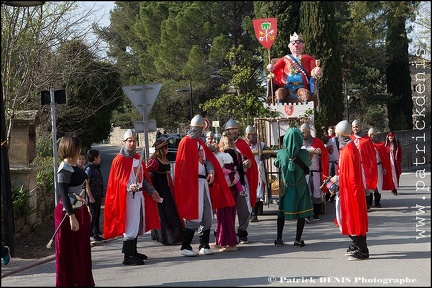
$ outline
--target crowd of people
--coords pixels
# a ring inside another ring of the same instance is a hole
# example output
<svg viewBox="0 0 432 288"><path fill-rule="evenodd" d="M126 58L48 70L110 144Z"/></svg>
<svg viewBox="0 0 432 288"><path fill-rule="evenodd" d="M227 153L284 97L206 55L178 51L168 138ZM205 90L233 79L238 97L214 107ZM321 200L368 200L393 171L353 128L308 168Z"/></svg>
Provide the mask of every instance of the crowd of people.
<svg viewBox="0 0 432 288"><path fill-rule="evenodd" d="M380 209L382 190L389 190L396 196L401 172L402 148L394 133L388 133L385 142L377 142L377 130L372 127L365 133L359 119L350 123L344 120L329 128L323 138L313 137L308 123L288 128L281 137L281 145L274 155L261 153L269 148L259 140L254 125L247 125L242 138L239 123L233 119L226 121L220 141L216 141L214 133L207 130L205 119L199 114L191 119L189 130L179 143L173 172L167 158L168 142L161 136L153 144L155 151L146 162L143 154L137 153L137 133L130 128L124 133L122 146L111 164L107 187L103 188L100 151L91 148L85 157L81 152L81 139L65 135L59 142L59 155L63 160L58 168L59 200L55 209L55 224L59 232L55 234L56 248L56 286L95 286L92 274L91 243L120 236L124 239L121 249L124 265L143 265L148 256L137 251L138 238L147 232L151 232L151 238L163 245L179 245L180 255L187 257L214 254L213 248L223 252L237 251L239 245L249 244L248 229L250 222L258 222L258 215L263 206L264 192L269 180L266 174L266 160L273 156L273 165L279 170L281 179L274 246L284 246L283 231L286 220L297 220L293 247L300 248L307 245L302 237L305 224L318 221L326 201L335 203L335 222L342 235L347 235L353 243L345 251L350 260L362 260L370 258L366 239L368 228L368 212L375 198L375 207ZM291 53L266 67L273 75L271 86L276 88L276 103L316 100L312 78L319 77L322 73L315 58L302 53L305 44L301 35L294 33L290 38L289 46ZM2 252L2 260L5 265L10 260L5 247ZM199 238L197 250L191 245L196 232ZM101 207L104 201L103 230L100 223ZM70 225L63 224L66 218Z"/></svg>

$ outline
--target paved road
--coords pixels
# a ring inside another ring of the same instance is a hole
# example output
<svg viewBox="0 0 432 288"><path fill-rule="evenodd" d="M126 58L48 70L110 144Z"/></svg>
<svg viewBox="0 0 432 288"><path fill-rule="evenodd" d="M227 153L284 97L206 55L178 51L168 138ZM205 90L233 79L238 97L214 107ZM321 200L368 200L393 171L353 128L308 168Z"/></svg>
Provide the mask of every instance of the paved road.
<svg viewBox="0 0 432 288"><path fill-rule="evenodd" d="M431 217L430 167L424 178L412 171L405 171L401 177L401 186L397 197L386 191L381 200L383 208L373 208L369 215L369 231L367 240L370 251L370 259L365 261L348 261L344 253L350 242L347 236L342 236L333 222L334 216L334 204L327 202L327 213L321 216L321 220L307 225L303 235L307 246L300 248L294 248L295 222L287 220L283 237L287 245L276 248L273 243L276 235L276 206L264 207L264 214L259 216L259 222L249 224L249 244L240 245L237 252L218 252L213 255L208 255L191 258L180 256L180 245L166 246L151 240L148 233L139 239L138 250L150 257L145 266L125 266L121 264L123 257L121 251L122 239L118 238L92 248L93 270L96 286L169 286L184 287L189 286L206 287L217 286L221 287L236 286L250 287L315 286L396 286L431 287ZM43 286L55 286L55 267L54 256L45 259L27 262L19 266L19 259L12 259L8 266L2 266L2 286L28 287ZM118 147L98 146L102 153L104 169L110 161L106 153L114 155L118 152ZM196 234L193 243L195 249L198 245L198 238ZM423 187L423 182L426 189L415 189Z"/></svg>

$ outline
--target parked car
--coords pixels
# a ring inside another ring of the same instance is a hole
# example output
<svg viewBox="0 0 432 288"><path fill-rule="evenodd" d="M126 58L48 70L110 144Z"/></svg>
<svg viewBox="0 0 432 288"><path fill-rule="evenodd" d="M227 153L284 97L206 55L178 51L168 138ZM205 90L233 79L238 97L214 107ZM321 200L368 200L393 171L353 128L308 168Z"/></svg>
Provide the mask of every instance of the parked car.
<svg viewBox="0 0 432 288"><path fill-rule="evenodd" d="M187 134L183 133L178 133L176 134L161 134L161 136L157 138L160 139L166 139L168 142L168 150L167 159L172 162L174 162L175 161L178 147L179 144L181 139Z"/></svg>

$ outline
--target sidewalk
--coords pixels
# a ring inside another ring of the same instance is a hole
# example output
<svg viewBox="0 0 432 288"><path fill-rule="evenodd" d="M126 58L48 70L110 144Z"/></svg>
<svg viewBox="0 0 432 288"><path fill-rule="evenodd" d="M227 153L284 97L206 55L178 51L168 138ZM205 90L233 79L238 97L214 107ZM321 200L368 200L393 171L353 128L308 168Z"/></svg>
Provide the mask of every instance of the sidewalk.
<svg viewBox="0 0 432 288"><path fill-rule="evenodd" d="M217 252L213 255L206 255L191 258L180 256L180 245L164 246L150 239L149 232L138 239L138 250L149 256L145 266L128 266L122 265L123 256L121 252L122 238L116 238L92 247L93 273L96 286L172 286L181 287L226 286L261 287L265 285L282 286L393 286L430 287L431 283L431 198L430 189L417 189L423 181L426 187L430 187L430 167L425 178L416 175L414 170L404 171L401 177L401 185L398 196L394 196L388 190L384 192L381 200L383 208L373 208L369 215L369 231L367 240L370 251L370 259L363 261L348 261L344 253L350 242L348 237L342 236L334 223L334 204L327 202L327 213L320 216L321 220L306 225L303 235L306 246L301 248L294 248L295 222L286 220L283 236L285 246L277 247L273 244L276 234L276 214L277 206L273 204L264 208L264 214L258 216L259 222L249 224L249 244L239 245L239 250L235 252ZM36 261L12 258L8 266L2 266L2 286L27 287L55 286L55 259L53 255ZM196 234L192 245L195 250L198 245L198 238Z"/></svg>

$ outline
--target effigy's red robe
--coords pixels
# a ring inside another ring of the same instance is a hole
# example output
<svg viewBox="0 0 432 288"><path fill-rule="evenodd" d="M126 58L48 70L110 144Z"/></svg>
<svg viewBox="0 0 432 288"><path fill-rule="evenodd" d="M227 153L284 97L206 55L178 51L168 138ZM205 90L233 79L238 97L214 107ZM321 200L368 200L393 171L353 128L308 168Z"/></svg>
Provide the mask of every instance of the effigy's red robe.
<svg viewBox="0 0 432 288"><path fill-rule="evenodd" d="M361 169L361 160L359 152L352 140L339 150L339 165L338 169L339 181L339 193L340 221L335 221L339 227L343 235L348 235L365 236L368 231L368 219L364 188Z"/></svg>
<svg viewBox="0 0 432 288"><path fill-rule="evenodd" d="M290 60L285 56L278 60L273 69L275 77L275 81L284 85L287 83L286 80L290 72L290 68L292 64ZM310 90L309 84L309 80L311 76L311 72L316 66L316 59L312 56L305 54L301 54L301 65L305 71L307 75L303 79L303 84L306 89Z"/></svg>
<svg viewBox="0 0 432 288"><path fill-rule="evenodd" d="M112 161L106 192L104 215L104 238L112 238L123 235L125 230L126 208L126 196L128 183L132 167L133 158L127 158L119 154ZM145 209L145 226L146 232L153 229L161 229L158 211L157 204L152 198L150 194L143 190ZM141 162L142 167L141 168L147 180L152 184L145 162ZM140 160L140 155L136 153L135 158Z"/></svg>
<svg viewBox="0 0 432 288"><path fill-rule="evenodd" d="M213 210L236 205L232 194L227 184L221 167L217 159L201 138L197 139L192 138L186 135L182 139L179 144L175 163L174 184L174 191L176 204L178 208L180 218L191 220L199 218L199 205L198 200L199 196L198 185L198 159L197 142L198 140L204 150L206 159L212 163L215 173L215 177L214 181L210 187L210 193L212 208Z"/></svg>
<svg viewBox="0 0 432 288"><path fill-rule="evenodd" d="M373 143L371 139L366 135L362 137L359 137L353 134L352 133L351 138L354 141L359 141L358 149L360 150L361 162L362 167L364 174L366 189L371 190L375 190L378 182L378 170L377 166L376 155Z"/></svg>
<svg viewBox="0 0 432 288"><path fill-rule="evenodd" d="M383 176L383 181L382 190L388 190L392 191L395 189L392 177L391 166L390 162L389 155L383 142L375 142L373 143L380 157L381 161L382 168L386 170L386 172Z"/></svg>
<svg viewBox="0 0 432 288"><path fill-rule="evenodd" d="M255 157L247 142L243 139L238 138L235 142L235 145L242 155L243 156L247 158L251 163L251 167L246 170L245 175L247 177L249 186L249 196L251 207L255 207L256 197L256 192L258 185L258 168L257 164L255 160Z"/></svg>

